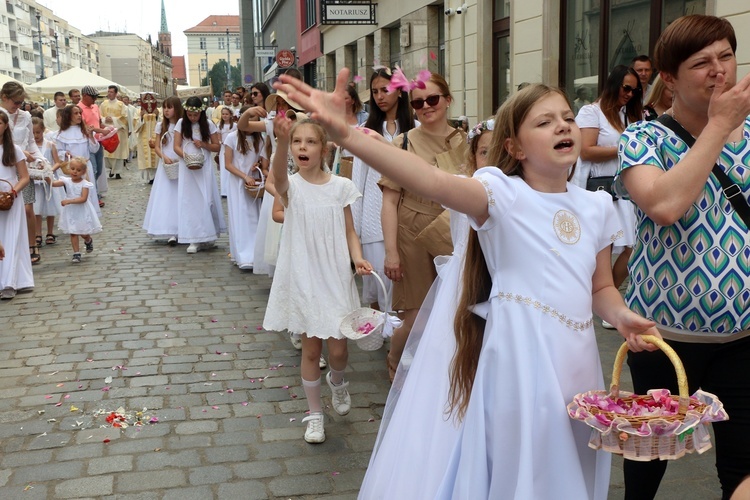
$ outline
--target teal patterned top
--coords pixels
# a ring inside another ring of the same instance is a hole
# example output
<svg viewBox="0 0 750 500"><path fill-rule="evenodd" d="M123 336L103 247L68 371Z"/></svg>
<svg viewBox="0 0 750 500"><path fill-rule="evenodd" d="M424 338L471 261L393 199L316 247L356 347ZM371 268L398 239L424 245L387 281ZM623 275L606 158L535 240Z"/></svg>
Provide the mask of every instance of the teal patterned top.
<svg viewBox="0 0 750 500"><path fill-rule="evenodd" d="M702 193L680 220L670 226L659 226L641 210L636 208L636 242L628 264L631 280L626 293L626 302L632 310L682 334L725 336L750 329L750 232L722 192L719 182L711 174ZM629 167L647 164L668 171L689 151L688 146L668 128L656 121L632 123L621 136L619 146L618 186L626 199L626 191L619 181L619 174ZM750 191L750 117L745 121L743 141L726 144L717 161L731 180L741 188L746 199Z"/></svg>

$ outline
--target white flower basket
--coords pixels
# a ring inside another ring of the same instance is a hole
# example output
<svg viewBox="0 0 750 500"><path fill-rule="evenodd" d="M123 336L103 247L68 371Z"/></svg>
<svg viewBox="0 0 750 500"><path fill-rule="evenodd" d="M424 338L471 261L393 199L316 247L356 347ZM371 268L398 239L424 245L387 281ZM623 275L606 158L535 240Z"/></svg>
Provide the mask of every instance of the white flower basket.
<svg viewBox="0 0 750 500"><path fill-rule="evenodd" d="M384 328L387 322L388 326L385 336L392 335L393 328L397 328L401 324L401 320L392 316L387 312L378 311L370 308L363 307L355 310L345 316L342 320L340 327L340 333L349 339L354 340L359 348L363 350L370 351L377 350L383 345L384 337ZM391 303L384 283L377 273L373 272L371 275L375 277L383 290L386 299L386 303Z"/></svg>
<svg viewBox="0 0 750 500"><path fill-rule="evenodd" d="M179 162L174 162L170 164L162 163L164 171L168 179L173 180L177 180L179 175Z"/></svg>

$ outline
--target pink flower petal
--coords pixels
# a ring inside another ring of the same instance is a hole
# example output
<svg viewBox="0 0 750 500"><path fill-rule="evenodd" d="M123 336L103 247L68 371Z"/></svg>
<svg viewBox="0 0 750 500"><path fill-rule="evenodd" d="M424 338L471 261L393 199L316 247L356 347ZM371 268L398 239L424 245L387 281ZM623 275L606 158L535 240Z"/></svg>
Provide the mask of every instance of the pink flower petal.
<svg viewBox="0 0 750 500"><path fill-rule="evenodd" d="M217 410L220 408L217 406L212 406L212 409Z"/></svg>
<svg viewBox="0 0 750 500"><path fill-rule="evenodd" d="M364 79L359 75L355 75L353 79L354 82L357 83L361 82Z"/></svg>
<svg viewBox="0 0 750 500"><path fill-rule="evenodd" d="M249 403L247 402L242 402L241 405L244 406L248 406Z"/></svg>
<svg viewBox="0 0 750 500"><path fill-rule="evenodd" d="M429 55L431 60L437 60L437 55L432 51L430 51Z"/></svg>

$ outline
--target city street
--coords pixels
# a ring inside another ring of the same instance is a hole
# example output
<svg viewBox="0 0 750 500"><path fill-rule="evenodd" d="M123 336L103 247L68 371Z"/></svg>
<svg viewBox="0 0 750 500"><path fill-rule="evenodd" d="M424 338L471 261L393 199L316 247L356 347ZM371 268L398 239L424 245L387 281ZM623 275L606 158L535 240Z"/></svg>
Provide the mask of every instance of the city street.
<svg viewBox="0 0 750 500"><path fill-rule="evenodd" d="M226 234L215 249L188 256L183 245L172 247L151 241L141 228L150 189L132 166L122 180L110 180L103 220L104 232L95 236L95 252L84 255L82 264L72 265L69 238L59 233L56 246L42 246L42 263L35 267L36 290L0 305L0 499L67 499L71 498L176 499L355 498L371 453L389 386L384 360L385 350L365 352L350 344L348 378L353 410L343 418L326 408L326 442L317 446L303 442L306 403L299 374L299 351L294 350L285 334L261 330L271 280L238 270L229 261ZM669 467L657 499L715 500L721 497L711 452L678 460ZM598 329L605 377L608 381L618 341L616 332ZM610 499L623 499L621 460L614 458ZM330 404L330 391L323 383L324 403Z"/></svg>

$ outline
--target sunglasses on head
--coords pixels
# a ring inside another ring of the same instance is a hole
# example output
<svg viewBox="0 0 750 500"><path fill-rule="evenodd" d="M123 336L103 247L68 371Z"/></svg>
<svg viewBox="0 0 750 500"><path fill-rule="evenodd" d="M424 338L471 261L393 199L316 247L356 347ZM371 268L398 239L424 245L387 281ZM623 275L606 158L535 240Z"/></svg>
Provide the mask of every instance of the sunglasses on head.
<svg viewBox="0 0 750 500"><path fill-rule="evenodd" d="M622 88L625 93L631 93L635 94L640 93L640 89L636 87L632 87L629 85L622 85Z"/></svg>
<svg viewBox="0 0 750 500"><path fill-rule="evenodd" d="M436 106L443 95L439 94L428 96L428 97L424 99L415 99L410 101L410 103L415 110L419 110L423 108L425 103L432 107Z"/></svg>

